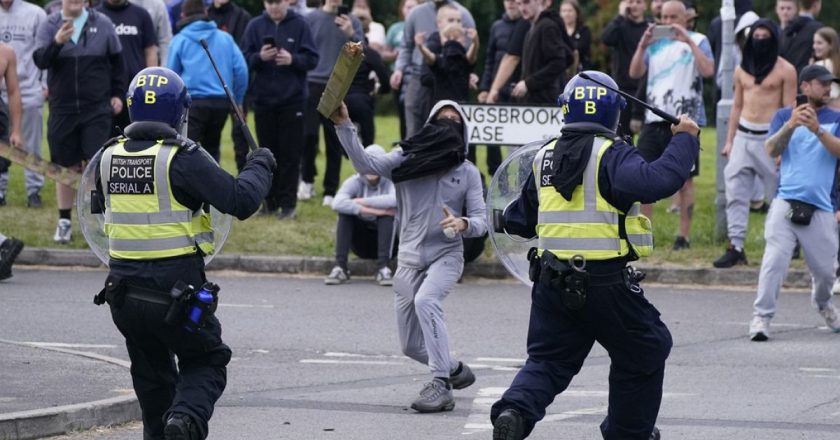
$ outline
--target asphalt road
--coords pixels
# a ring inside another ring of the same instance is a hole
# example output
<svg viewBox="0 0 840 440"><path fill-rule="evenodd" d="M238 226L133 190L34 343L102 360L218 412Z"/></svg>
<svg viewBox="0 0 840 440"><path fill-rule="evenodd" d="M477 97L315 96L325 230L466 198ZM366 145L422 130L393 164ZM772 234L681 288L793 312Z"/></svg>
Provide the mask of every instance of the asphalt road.
<svg viewBox="0 0 840 440"><path fill-rule="evenodd" d="M527 289L509 282L466 280L444 302L453 353L475 368L479 380L470 388L457 392L454 412L420 416L407 407L428 378L425 367L399 355L391 290L374 285L371 279L354 279L345 286L325 286L320 278L297 278L214 272L210 277L222 286L219 314L224 330L224 339L234 350L227 389L210 424L210 439L423 439L490 438L489 409L524 362L529 296ZM659 308L674 337L675 345L668 362L664 397L658 423L665 439L837 439L840 431L840 335L828 332L804 291L783 293L769 343L751 343L746 336L754 293L747 290L678 288L658 286L647 288L647 297ZM0 287L0 339L84 347L85 351L127 360L127 354L106 309L93 306L90 300L105 278L102 271L15 268L15 277ZM579 375L549 409L547 419L537 425L531 439L600 439L598 425L606 413L609 358L597 344ZM142 428L138 423L77 433L60 439L142 439ZM128 372L109 364L87 362L82 366L92 374L102 371L113 385L97 398L109 397L130 387ZM40 386L23 371L7 371L0 374L20 388ZM84 380L62 385L68 401L91 394ZM9 349L0 344L0 354Z"/></svg>

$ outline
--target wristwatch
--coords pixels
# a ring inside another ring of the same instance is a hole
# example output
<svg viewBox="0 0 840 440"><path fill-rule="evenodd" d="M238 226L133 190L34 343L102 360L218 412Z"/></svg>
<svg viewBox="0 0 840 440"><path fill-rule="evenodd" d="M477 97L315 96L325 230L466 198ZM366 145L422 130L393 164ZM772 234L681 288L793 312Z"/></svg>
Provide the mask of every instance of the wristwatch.
<svg viewBox="0 0 840 440"><path fill-rule="evenodd" d="M819 127L815 133L815 134L817 138L821 138L821 137L826 131L821 127Z"/></svg>

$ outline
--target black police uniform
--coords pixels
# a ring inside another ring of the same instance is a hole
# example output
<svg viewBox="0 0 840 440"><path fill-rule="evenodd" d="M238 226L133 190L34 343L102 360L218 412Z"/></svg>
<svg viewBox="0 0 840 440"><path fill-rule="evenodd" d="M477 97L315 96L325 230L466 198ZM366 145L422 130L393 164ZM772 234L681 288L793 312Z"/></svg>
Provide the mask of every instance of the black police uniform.
<svg viewBox="0 0 840 440"><path fill-rule="evenodd" d="M226 367L231 357L231 349L221 341L221 327L217 317L210 315L203 328L193 332L186 331L183 325L166 325L163 320L169 308L168 293L178 280L199 288L206 281L204 261L200 253L186 256L143 261L110 259L109 281L121 280L125 287L110 304L113 321L124 336L131 363L131 372L134 388L143 412L144 440L163 439L165 420L173 413L187 414L192 419L201 439L206 437L214 406L226 386ZM176 200L192 210L200 209L206 202L224 213L231 214L242 220L256 212L271 183L272 167L264 157L255 155L253 160L249 160L237 178L232 177L190 141L186 141L172 160L169 175L173 194ZM156 139L174 139L178 133L166 124L146 121L132 123L124 132L129 139L124 146L129 151L140 151L156 143ZM96 182L101 196L101 181L97 165ZM178 357L177 371L172 354ZM104 198L100 196L99 201L104 207Z"/></svg>
<svg viewBox="0 0 840 440"><path fill-rule="evenodd" d="M655 307L646 300L634 272L625 269L628 258L585 262L590 277L588 293L582 309L575 311L562 302L560 291L539 281L534 282L527 344L528 360L501 399L492 406L491 419L493 423L505 409L514 409L522 416L525 437L545 415L545 410L559 393L563 392L580 369L596 340L609 352L611 362L609 381L609 411L600 428L605 439L648 439L653 429L661 400L665 361L672 345L671 336ZM687 178L699 147L697 138L681 132L674 137L660 159L650 163L645 162L635 148L619 140L603 153L597 182L602 198L625 213L635 202L651 203L674 194ZM536 183L532 172L523 188L520 196L504 213L505 231L525 237L535 237L539 205ZM589 155L581 155L579 168L585 168Z"/></svg>

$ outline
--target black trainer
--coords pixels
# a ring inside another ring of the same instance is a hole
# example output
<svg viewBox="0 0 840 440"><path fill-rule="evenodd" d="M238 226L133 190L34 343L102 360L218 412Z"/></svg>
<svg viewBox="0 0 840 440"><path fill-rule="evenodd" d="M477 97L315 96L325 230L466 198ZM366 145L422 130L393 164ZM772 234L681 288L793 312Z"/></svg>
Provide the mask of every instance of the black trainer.
<svg viewBox="0 0 840 440"><path fill-rule="evenodd" d="M180 413L173 413L167 420L164 431L165 440L202 440L202 438L197 427L190 416Z"/></svg>
<svg viewBox="0 0 840 440"><path fill-rule="evenodd" d="M41 199L39 193L36 192L29 195L27 201L27 205L29 208L38 209L42 208L43 204Z"/></svg>
<svg viewBox="0 0 840 440"><path fill-rule="evenodd" d="M739 264L746 265L748 264L748 262L743 249L739 250L730 244L723 255L718 259L713 262L713 266L717 268L729 268Z"/></svg>
<svg viewBox="0 0 840 440"><path fill-rule="evenodd" d="M0 244L0 280L11 278L12 274L12 266L24 246L22 241L9 237Z"/></svg>
<svg viewBox="0 0 840 440"><path fill-rule="evenodd" d="M524 439L524 423L519 412L514 409L506 409L500 414L494 422L493 440L520 440Z"/></svg>
<svg viewBox="0 0 840 440"><path fill-rule="evenodd" d="M674 242L672 249L674 251L679 251L681 250L690 248L690 244L688 240L684 237L681 236L677 236Z"/></svg>

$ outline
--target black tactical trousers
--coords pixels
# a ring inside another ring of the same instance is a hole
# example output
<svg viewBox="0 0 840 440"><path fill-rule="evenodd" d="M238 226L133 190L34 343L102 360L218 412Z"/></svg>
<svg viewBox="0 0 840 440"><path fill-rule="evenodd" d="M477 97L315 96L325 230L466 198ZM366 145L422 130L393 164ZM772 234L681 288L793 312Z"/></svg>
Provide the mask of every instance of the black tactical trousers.
<svg viewBox="0 0 840 440"><path fill-rule="evenodd" d="M524 419L526 435L530 433L536 422L545 417L545 410L559 393L565 390L574 376L578 373L594 342L598 342L608 351L611 361L609 377L609 405L608 414L601 425L603 439L648 440L657 417L661 400L665 361L669 354L672 343L670 332L659 317L659 312L646 300L640 287L636 284L617 283L606 286L590 286L584 307L578 311L569 310L560 299L560 293L537 282L533 288L528 340L528 360L500 400L493 405L490 419L494 421L504 409L517 409Z"/></svg>
<svg viewBox="0 0 840 440"><path fill-rule="evenodd" d="M169 306L126 297L122 308L111 307L113 321L126 339L126 344L131 363L131 374L135 391L143 413L144 440L163 440L164 420L173 412L188 414L197 425L204 438L208 432L208 421L212 415L215 403L224 391L226 384L226 367L231 357L231 349L221 341L221 325L215 316L208 317L205 327L193 333L186 331L182 325L172 326L162 323ZM177 370L173 353L178 359Z"/></svg>

